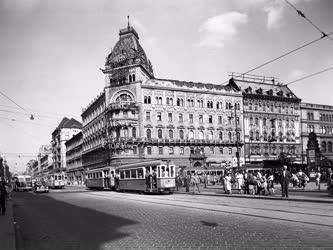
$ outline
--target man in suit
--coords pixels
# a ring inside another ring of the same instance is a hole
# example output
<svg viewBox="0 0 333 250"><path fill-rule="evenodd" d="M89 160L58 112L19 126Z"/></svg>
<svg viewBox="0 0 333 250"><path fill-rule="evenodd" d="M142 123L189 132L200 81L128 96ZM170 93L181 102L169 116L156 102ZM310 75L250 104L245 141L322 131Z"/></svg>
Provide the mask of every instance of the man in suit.
<svg viewBox="0 0 333 250"><path fill-rule="evenodd" d="M281 172L280 173L280 180L282 195L282 197L288 197L288 188L291 176L291 173L287 170L287 166L285 165L284 165Z"/></svg>

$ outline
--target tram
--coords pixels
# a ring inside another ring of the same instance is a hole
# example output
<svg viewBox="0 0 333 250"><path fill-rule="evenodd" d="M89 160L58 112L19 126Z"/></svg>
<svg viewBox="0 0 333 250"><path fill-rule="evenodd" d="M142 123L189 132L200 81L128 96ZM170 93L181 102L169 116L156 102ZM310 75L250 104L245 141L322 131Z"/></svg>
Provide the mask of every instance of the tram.
<svg viewBox="0 0 333 250"><path fill-rule="evenodd" d="M106 167L102 168L89 170L86 173L86 187L90 189L101 189L110 190L115 188L115 168L113 167Z"/></svg>
<svg viewBox="0 0 333 250"><path fill-rule="evenodd" d="M55 174L51 174L47 175L46 180L47 178L47 184L49 188L56 189L62 189L65 185L66 180L66 176L64 174L60 173L53 173Z"/></svg>
<svg viewBox="0 0 333 250"><path fill-rule="evenodd" d="M176 169L175 165L166 163L161 160L154 160L156 161L143 162L135 163L124 165L116 169L118 170L119 176L117 174L116 183L116 190L121 191L132 191L152 193L173 193L175 189L175 185Z"/></svg>

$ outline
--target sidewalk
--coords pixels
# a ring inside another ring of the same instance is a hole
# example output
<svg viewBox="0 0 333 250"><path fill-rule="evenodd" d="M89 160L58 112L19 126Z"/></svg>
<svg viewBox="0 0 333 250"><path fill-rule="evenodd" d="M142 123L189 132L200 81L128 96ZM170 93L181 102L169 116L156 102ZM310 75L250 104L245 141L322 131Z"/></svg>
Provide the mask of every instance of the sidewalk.
<svg viewBox="0 0 333 250"><path fill-rule="evenodd" d="M275 188L275 194L271 195L252 195L238 194L238 190L232 190L234 194L225 194L223 186L220 185L208 186L204 189L202 185L200 185L200 193L196 193L196 195L215 196L225 197L238 198L256 199L277 200L283 200L303 202L329 203L333 204L333 196L330 196L327 192L323 191L323 192L313 191L318 194L315 196L310 196L305 193L309 191L307 189L303 195L299 193L305 191L298 190L296 195L291 189L289 194L289 198L285 198L281 197L280 187ZM192 188L190 188L190 192L185 192L185 187L180 187L179 191L175 191L175 193L187 194L192 195Z"/></svg>
<svg viewBox="0 0 333 250"><path fill-rule="evenodd" d="M7 215L3 216L0 215L0 249L3 250L14 250L16 249L15 238L15 232L13 214L13 202L11 201L7 201L6 204L6 214Z"/></svg>

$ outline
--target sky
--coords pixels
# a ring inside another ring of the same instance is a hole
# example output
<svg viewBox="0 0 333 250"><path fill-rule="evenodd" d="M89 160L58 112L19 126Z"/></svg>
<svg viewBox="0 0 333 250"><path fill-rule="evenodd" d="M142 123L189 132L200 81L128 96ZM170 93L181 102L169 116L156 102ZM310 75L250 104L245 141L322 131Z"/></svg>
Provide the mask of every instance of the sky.
<svg viewBox="0 0 333 250"><path fill-rule="evenodd" d="M169 79L220 84L228 80L230 72L245 72L321 36L320 32L298 15L294 9L283 0L141 0L0 0L0 91L18 104L21 108L0 94L0 154L5 158L13 173L25 170L27 161L36 158L40 146L50 144L53 132L63 117L74 118L81 121L81 112L103 89L105 84L103 74L100 69L104 67L105 59L119 38L119 30L127 26L127 15L131 24L139 34L141 44L152 63L155 77ZM250 74L278 77L283 84L289 82L333 66L333 39L324 39L279 60L254 71ZM290 85L291 90L305 102L333 105L332 90L333 70ZM316 25L327 34L333 31L333 0L288 0L300 10ZM30 120L30 114L34 114L34 120Z"/></svg>

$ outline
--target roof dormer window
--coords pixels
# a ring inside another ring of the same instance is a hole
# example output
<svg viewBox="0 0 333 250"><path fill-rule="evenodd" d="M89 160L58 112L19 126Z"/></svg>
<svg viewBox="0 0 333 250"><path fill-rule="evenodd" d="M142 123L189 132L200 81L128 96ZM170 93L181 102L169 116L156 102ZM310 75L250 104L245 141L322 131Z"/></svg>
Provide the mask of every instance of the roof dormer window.
<svg viewBox="0 0 333 250"><path fill-rule="evenodd" d="M263 92L262 88L260 88L256 90L256 93L259 94L263 94Z"/></svg>
<svg viewBox="0 0 333 250"><path fill-rule="evenodd" d="M267 94L272 96L273 94L273 90L271 89L265 92L267 93Z"/></svg>

